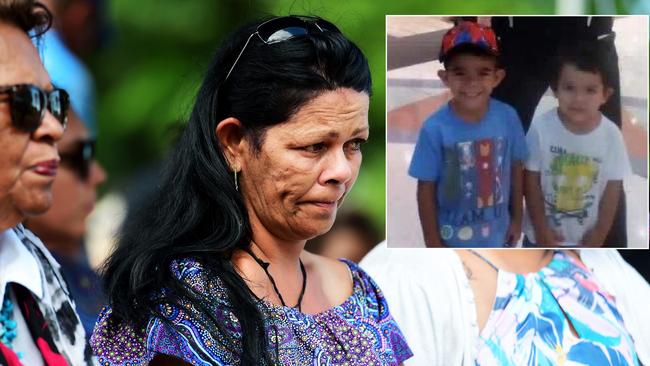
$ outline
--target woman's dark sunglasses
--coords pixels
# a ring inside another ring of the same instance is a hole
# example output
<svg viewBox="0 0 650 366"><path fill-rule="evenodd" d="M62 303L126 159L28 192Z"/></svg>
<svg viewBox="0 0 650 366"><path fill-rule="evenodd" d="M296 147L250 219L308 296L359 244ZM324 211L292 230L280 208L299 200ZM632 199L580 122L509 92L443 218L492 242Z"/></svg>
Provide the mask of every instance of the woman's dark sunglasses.
<svg viewBox="0 0 650 366"><path fill-rule="evenodd" d="M90 170L94 159L95 151L95 140L90 139L88 140L84 140L78 141L74 148L67 152L59 152L62 164L74 171L81 180L86 181L90 174Z"/></svg>
<svg viewBox="0 0 650 366"><path fill-rule="evenodd" d="M259 25L254 33L250 35L234 62L224 80L224 83L229 77L253 36L257 35L261 41L267 44L282 42L297 36L302 35L329 31L330 32L341 33L339 29L333 24L317 17L301 16L288 16L271 19Z"/></svg>
<svg viewBox="0 0 650 366"><path fill-rule="evenodd" d="M41 126L46 110L49 110L52 114L62 125L65 130L67 123L67 114L69 106L69 97L66 91L62 89L55 89L49 92L44 91L35 85L27 84L20 84L18 85L0 87L0 95L7 95L7 99L1 99L0 102L8 101L10 105L11 116L13 125L17 128L30 133L34 132Z"/></svg>

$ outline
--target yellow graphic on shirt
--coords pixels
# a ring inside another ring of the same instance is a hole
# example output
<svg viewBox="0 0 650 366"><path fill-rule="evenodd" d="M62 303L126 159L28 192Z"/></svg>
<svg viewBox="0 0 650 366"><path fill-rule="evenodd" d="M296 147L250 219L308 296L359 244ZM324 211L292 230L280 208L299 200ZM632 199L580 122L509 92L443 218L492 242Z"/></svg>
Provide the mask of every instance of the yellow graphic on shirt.
<svg viewBox="0 0 650 366"><path fill-rule="evenodd" d="M587 192L591 189L597 178L599 167L597 163L590 157L577 154L563 154L554 158L551 165L551 171L553 179L553 186L555 193L554 205L557 212L574 212L584 210L594 202L588 202L590 197L593 200L592 196L586 196Z"/></svg>

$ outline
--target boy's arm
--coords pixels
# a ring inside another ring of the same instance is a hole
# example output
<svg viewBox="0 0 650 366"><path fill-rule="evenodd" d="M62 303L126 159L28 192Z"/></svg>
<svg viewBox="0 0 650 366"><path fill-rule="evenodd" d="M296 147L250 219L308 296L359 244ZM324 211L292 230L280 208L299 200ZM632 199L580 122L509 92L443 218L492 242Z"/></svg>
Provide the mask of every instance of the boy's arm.
<svg viewBox="0 0 650 366"><path fill-rule="evenodd" d="M540 173L536 171L525 170L525 192L527 209L529 212L535 234L536 244L547 246L557 246L557 240L563 240L562 238L556 237L558 235L549 229L546 222L544 201L540 181Z"/></svg>
<svg viewBox="0 0 650 366"><path fill-rule="evenodd" d="M506 237L507 244L512 245L517 244L521 235L522 226L523 198L523 163L520 161L516 161L512 166L511 178L510 207L511 218Z"/></svg>
<svg viewBox="0 0 650 366"><path fill-rule="evenodd" d="M442 241L439 232L437 217L437 209L435 204L436 200L436 183L431 181L426 181L418 180L417 191L417 198L419 215L423 233L425 245L428 247L443 247Z"/></svg>
<svg viewBox="0 0 650 366"><path fill-rule="evenodd" d="M581 242L582 245L590 247L601 247L611 228L616 212L620 194L622 187L622 180L609 180L606 186L602 197L599 204L598 217L597 221L594 227L587 231L584 235Z"/></svg>

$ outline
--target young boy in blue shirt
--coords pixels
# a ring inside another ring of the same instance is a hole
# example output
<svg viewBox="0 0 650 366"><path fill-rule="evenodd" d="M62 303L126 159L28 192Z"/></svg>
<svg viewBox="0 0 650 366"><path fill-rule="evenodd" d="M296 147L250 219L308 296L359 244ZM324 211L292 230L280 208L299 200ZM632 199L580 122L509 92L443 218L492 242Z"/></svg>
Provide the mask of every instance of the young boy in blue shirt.
<svg viewBox="0 0 650 366"><path fill-rule="evenodd" d="M418 179L417 198L420 219L426 247L492 247L515 246L521 234L522 215L523 163L527 157L524 133L518 115L513 108L490 97L491 92L505 76L505 71L499 67L496 37L491 29L472 22L462 22L444 34L439 60L444 63L444 70L438 71L438 76L451 91L452 100L424 122L415 148L408 174Z"/></svg>

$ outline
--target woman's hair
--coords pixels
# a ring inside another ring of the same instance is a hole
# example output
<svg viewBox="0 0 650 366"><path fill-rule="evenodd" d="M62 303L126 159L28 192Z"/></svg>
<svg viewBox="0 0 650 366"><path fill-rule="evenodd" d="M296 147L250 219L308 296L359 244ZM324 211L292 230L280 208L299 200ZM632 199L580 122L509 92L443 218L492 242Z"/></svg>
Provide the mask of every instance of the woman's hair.
<svg viewBox="0 0 650 366"><path fill-rule="evenodd" d="M371 94L371 80L367 60L358 47L341 34L334 32L320 32L301 35L278 43L266 44L254 35L227 80L226 75L249 37L263 20L243 27L226 37L214 56L200 88L188 123L170 157L158 188L148 202L138 209L124 225L118 238L117 247L104 265L105 286L115 316L125 321L141 324L151 315L157 315L155 294L165 287L174 296L187 298L210 319L209 299L187 287L170 273L169 266L173 259L190 258L197 260L221 279L228 292L231 309L239 321L243 334L242 340L232 339L226 344L241 344L242 366L273 362L267 348L267 340L262 316L256 305L257 301L230 261L233 250L249 248L252 235L244 200L235 187L232 173L214 131L219 121L231 116L240 120L247 135L257 150L264 144L264 129L286 121L303 106L321 93L339 88L347 88ZM210 333L228 334L215 317L206 326Z"/></svg>
<svg viewBox="0 0 650 366"><path fill-rule="evenodd" d="M41 3L33 0L0 0L0 22L5 22L14 25L28 34L32 31L32 36L38 37L46 32L51 27L52 21L52 15L48 9Z"/></svg>

